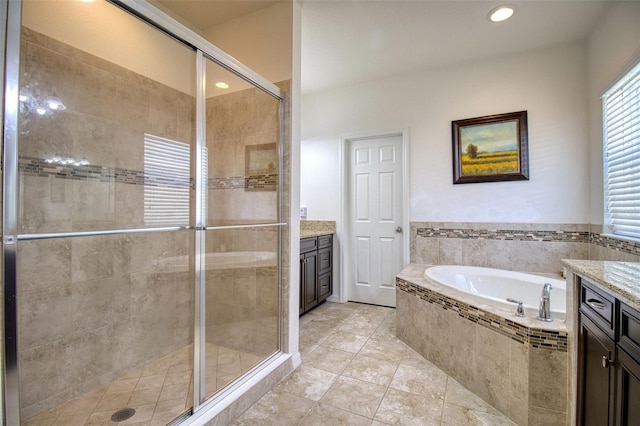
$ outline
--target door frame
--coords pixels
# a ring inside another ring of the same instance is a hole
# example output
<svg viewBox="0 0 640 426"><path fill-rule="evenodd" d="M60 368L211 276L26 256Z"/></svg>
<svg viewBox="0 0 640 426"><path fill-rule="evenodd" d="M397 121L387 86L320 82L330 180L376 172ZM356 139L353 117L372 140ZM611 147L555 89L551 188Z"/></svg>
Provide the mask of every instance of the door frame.
<svg viewBox="0 0 640 426"><path fill-rule="evenodd" d="M340 143L340 194L339 198L341 217L341 221L337 223L337 232L343 243L343 248L341 252L341 272L339 284L339 294L334 296L332 300L345 304L349 299L349 280L352 274L351 267L349 261L352 249L349 237L351 230L349 220L350 214L349 210L350 198L349 180L350 164L350 143L359 140L398 136L401 137L403 152L401 164L403 184L402 195L402 204L403 212L401 218L403 231L402 258L403 267L409 264L410 229L409 214L409 202L410 198L408 166L409 150L409 128L368 131L342 135Z"/></svg>

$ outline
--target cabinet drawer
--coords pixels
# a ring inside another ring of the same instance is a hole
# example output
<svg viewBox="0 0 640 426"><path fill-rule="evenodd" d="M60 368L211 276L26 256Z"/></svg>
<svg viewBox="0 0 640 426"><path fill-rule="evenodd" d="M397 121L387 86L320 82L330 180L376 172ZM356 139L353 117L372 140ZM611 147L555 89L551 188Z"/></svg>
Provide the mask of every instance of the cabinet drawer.
<svg viewBox="0 0 640 426"><path fill-rule="evenodd" d="M323 235L318 237L318 247L320 248L331 247L332 245L332 235Z"/></svg>
<svg viewBox="0 0 640 426"><path fill-rule="evenodd" d="M323 274L331 271L332 267L332 248L323 248L318 251L318 262L319 274Z"/></svg>
<svg viewBox="0 0 640 426"><path fill-rule="evenodd" d="M638 312L626 305L621 303L620 308L619 322L620 324L619 345L630 355L634 358L636 362L640 362L640 315Z"/></svg>
<svg viewBox="0 0 640 426"><path fill-rule="evenodd" d="M612 338L614 338L615 320L615 299L609 295L600 290L596 290L588 281L581 279L580 302L580 310L599 326Z"/></svg>
<svg viewBox="0 0 640 426"><path fill-rule="evenodd" d="M318 246L318 239L314 237L312 238L307 238L300 240L300 253L305 253L316 250Z"/></svg>
<svg viewBox="0 0 640 426"><path fill-rule="evenodd" d="M326 274L322 275L318 278L318 302L324 301L327 297L331 295L332 291L332 281L331 272Z"/></svg>

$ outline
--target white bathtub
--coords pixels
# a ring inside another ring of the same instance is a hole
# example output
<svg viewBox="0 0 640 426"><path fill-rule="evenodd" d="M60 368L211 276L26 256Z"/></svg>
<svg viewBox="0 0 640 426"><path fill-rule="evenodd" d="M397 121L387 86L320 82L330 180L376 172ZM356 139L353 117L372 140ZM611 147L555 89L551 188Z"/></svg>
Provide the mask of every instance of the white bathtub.
<svg viewBox="0 0 640 426"><path fill-rule="evenodd" d="M515 312L517 305L506 301L507 297L523 302L527 318L537 318L542 289L545 283L549 283L553 286L550 294L552 318L560 320L565 320L566 304L566 289L564 280L529 274L490 268L449 265L428 267L424 273L426 278L438 284L458 290L465 293L478 302L495 306Z"/></svg>
<svg viewBox="0 0 640 426"><path fill-rule="evenodd" d="M246 251L244 252L226 252L206 253L202 259L205 265L205 270L231 269L254 267L267 267L276 266L277 262L277 253L265 251ZM154 265L157 271L162 272L184 272L189 270L190 264L190 259L188 255L183 256L163 257L155 260Z"/></svg>

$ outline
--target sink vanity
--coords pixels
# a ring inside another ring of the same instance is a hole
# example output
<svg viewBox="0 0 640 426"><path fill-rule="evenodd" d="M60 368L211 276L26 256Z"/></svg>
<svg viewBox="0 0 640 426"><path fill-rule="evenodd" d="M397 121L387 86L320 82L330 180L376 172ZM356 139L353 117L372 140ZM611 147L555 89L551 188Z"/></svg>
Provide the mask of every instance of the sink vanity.
<svg viewBox="0 0 640 426"><path fill-rule="evenodd" d="M564 264L567 268L567 291L572 291L575 296L567 299L573 301L572 306L568 306L567 325L578 342L571 342L573 362L577 367L572 377L570 389L574 389L575 425L631 425L640 423L640 332L640 263L598 261L564 260Z"/></svg>
<svg viewBox="0 0 640 426"><path fill-rule="evenodd" d="M335 230L335 222L329 221L311 221L303 220L300 226L300 295L299 314L301 315L311 310L326 300L333 293L333 259L334 255L333 246Z"/></svg>

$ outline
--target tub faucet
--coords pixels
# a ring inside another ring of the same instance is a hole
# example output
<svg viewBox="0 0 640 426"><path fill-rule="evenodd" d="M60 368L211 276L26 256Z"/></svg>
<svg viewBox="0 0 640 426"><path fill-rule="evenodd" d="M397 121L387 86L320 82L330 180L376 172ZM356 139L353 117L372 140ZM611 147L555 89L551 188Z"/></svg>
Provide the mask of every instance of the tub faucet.
<svg viewBox="0 0 640 426"><path fill-rule="evenodd" d="M550 292L552 288L551 283L545 283L543 288L541 297L540 302L538 319L542 321L549 322L553 321L553 318L551 317L550 302Z"/></svg>
<svg viewBox="0 0 640 426"><path fill-rule="evenodd" d="M507 298L506 301L517 304L516 313L515 315L519 317L526 317L525 312L523 306L523 302L511 298Z"/></svg>

